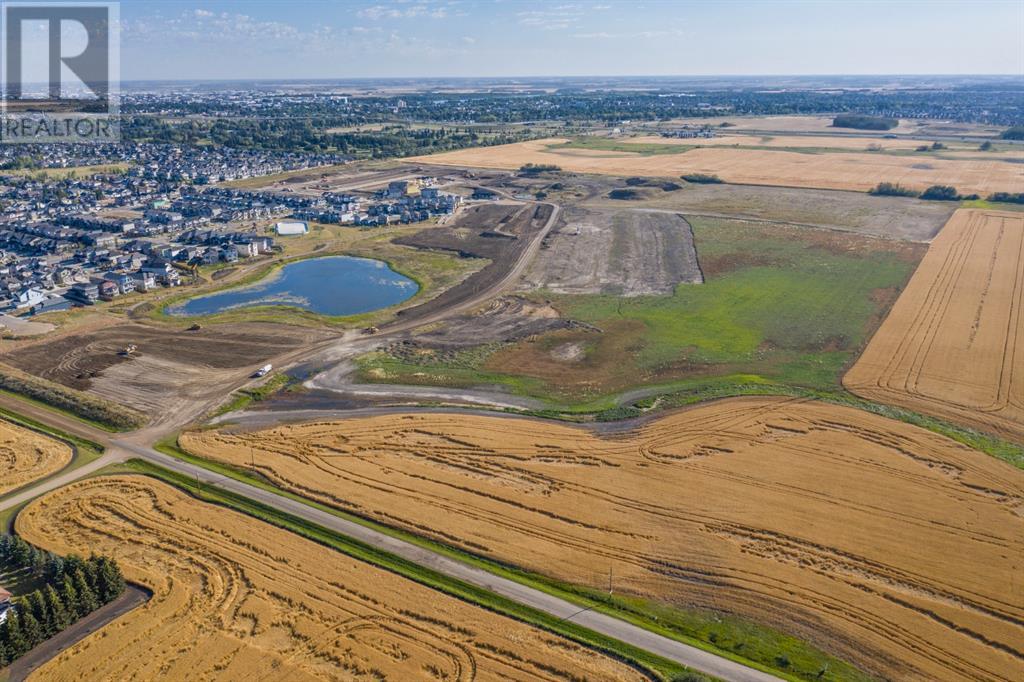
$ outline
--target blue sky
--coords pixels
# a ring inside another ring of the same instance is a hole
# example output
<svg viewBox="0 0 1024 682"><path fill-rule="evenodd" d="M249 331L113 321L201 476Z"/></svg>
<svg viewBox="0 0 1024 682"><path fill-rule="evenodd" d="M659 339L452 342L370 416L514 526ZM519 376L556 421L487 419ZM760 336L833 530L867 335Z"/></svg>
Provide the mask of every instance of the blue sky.
<svg viewBox="0 0 1024 682"><path fill-rule="evenodd" d="M193 0L122 0L121 79L334 78L408 76L883 74L970 74L983 73L1024 74L1024 0L918 1L829 0L691 2L687 0L562 2L446 0L410 0L403 2L368 2L324 0Z"/></svg>

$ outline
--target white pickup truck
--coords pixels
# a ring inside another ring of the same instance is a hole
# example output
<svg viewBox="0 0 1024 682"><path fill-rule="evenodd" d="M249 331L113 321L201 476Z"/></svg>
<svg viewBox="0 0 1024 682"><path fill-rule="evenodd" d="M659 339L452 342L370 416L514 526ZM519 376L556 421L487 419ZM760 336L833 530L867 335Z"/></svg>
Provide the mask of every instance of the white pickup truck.
<svg viewBox="0 0 1024 682"><path fill-rule="evenodd" d="M272 364L267 364L255 371L252 377L257 377L255 378L266 376L272 369Z"/></svg>

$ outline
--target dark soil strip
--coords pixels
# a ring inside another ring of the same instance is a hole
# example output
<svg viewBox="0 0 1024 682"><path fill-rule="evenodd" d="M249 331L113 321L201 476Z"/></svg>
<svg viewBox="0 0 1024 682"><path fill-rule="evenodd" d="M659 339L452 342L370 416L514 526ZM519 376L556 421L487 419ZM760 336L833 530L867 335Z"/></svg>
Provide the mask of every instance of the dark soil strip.
<svg viewBox="0 0 1024 682"><path fill-rule="evenodd" d="M18 659L5 670L0 672L0 679L5 672L9 675L8 682L22 682L36 669L97 630L149 600L151 593L136 586L128 585L121 596L77 621L68 628L48 640L43 642Z"/></svg>

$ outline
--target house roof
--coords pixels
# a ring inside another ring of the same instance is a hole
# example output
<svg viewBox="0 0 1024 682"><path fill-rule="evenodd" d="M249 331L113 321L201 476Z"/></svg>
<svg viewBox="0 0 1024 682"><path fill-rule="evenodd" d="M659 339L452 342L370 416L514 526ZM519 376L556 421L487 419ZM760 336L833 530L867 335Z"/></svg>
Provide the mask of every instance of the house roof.
<svg viewBox="0 0 1024 682"><path fill-rule="evenodd" d="M12 594L6 590L0 587L0 603L10 600L12 598Z"/></svg>

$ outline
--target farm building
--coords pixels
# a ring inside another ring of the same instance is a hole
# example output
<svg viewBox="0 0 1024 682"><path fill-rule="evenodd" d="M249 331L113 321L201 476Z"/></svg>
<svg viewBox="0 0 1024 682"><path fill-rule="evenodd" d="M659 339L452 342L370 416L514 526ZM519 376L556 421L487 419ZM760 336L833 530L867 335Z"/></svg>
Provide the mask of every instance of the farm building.
<svg viewBox="0 0 1024 682"><path fill-rule="evenodd" d="M284 221L276 223L275 228L276 233L280 236L284 236L306 234L308 231L308 224L303 221Z"/></svg>
<svg viewBox="0 0 1024 682"><path fill-rule="evenodd" d="M9 613L13 608L12 601L12 594L0 587L0 624L6 621Z"/></svg>

